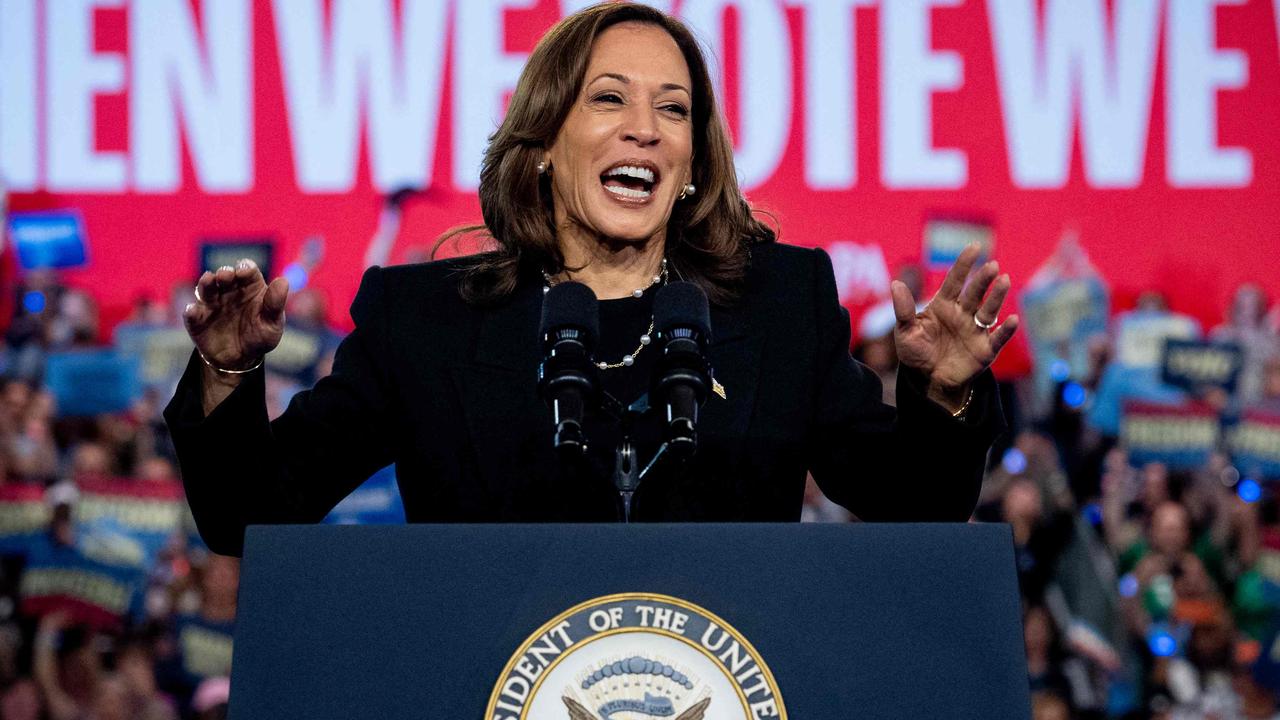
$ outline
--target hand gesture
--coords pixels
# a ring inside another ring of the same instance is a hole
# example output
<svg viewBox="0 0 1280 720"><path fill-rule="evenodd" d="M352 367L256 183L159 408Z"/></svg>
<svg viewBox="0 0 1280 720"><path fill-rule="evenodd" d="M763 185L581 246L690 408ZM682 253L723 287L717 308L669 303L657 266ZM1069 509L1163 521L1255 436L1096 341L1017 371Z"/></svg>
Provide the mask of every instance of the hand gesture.
<svg viewBox="0 0 1280 720"><path fill-rule="evenodd" d="M937 294L921 312L916 312L915 299L904 283L896 281L890 286L897 323L894 333L896 348L901 363L924 373L929 379L929 397L954 411L963 405L973 379L991 364L1002 348L1012 337L1018 325L1018 317L1014 314L997 326L996 322L1011 285L1009 275L999 275L999 265L993 261L984 264L969 276L981 251L977 243L967 246L950 270Z"/></svg>
<svg viewBox="0 0 1280 720"><path fill-rule="evenodd" d="M260 270L252 260L241 259L235 268L224 266L213 272L206 272L200 277L195 292L197 301L186 306L183 319L186 329L206 362L221 370L244 370L252 367L279 343L283 333L285 316L284 310L288 292L288 282L282 276L267 284Z"/></svg>

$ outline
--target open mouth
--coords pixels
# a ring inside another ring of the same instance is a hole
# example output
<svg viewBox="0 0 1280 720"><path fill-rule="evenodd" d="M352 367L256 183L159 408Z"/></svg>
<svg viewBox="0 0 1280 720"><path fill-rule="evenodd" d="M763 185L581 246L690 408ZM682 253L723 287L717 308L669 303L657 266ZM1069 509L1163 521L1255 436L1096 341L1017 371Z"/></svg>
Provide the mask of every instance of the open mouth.
<svg viewBox="0 0 1280 720"><path fill-rule="evenodd" d="M654 189L660 180L660 174L655 166L646 162L626 161L612 167L600 175L604 189L620 198L631 200L644 200L650 198Z"/></svg>

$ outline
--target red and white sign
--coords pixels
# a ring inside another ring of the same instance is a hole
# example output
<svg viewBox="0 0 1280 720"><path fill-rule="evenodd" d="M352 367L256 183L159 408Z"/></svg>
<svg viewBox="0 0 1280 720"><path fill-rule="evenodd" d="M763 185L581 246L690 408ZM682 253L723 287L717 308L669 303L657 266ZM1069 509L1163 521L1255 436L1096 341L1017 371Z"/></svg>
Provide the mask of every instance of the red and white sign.
<svg viewBox="0 0 1280 720"><path fill-rule="evenodd" d="M778 216L784 242L832 248L835 256L870 266L839 268L847 301L860 304L899 263L920 257L924 221L937 214L986 218L994 228L995 258L1024 282L1068 227L1074 231L1122 303L1149 287L1165 290L1177 310L1216 323L1234 285L1252 279L1280 296L1274 259L1280 249L1280 177L1278 0L678 0L664 4L692 24L715 56L744 188L753 202ZM325 236L328 250L311 277L341 307L353 296L384 193L406 184L428 187L427 197L410 202L391 260L415 256L446 228L480 218L475 195L479 158L529 51L549 25L586 2L532 0L0 0L0 170L15 210L78 207L87 221L90 266L67 275L99 296L107 318L118 317L142 289L162 298L174 282L190 283L199 237L277 237L277 257L287 262L311 235Z"/></svg>

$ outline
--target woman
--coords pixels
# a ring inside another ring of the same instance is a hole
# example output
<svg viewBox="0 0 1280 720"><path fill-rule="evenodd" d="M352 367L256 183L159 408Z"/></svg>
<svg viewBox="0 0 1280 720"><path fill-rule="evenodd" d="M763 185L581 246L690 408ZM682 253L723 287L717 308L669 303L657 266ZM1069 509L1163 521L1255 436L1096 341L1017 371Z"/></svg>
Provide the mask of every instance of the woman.
<svg viewBox="0 0 1280 720"><path fill-rule="evenodd" d="M533 52L483 163L480 192L484 222L497 250L465 259L367 271L350 311L357 327L338 349L332 374L295 398L284 416L269 424L264 406L262 358L281 338L287 283L265 280L251 261L202 275L185 321L198 349L167 412L196 523L214 551L238 555L246 523L314 522L374 471L395 461L408 521L616 521L611 452L620 429L603 415L590 418L592 454L581 463L562 463L553 455L551 416L536 394L539 315L545 286L570 280L587 284L601 300L601 335L596 355L605 391L627 403L644 394L655 350L645 351L656 286L682 279L700 284L712 301L711 363L724 395L711 397L701 411L699 452L689 463L653 473L634 495L634 520L797 520L808 469L826 493L865 520L966 520L977 496L985 453L1004 424L987 367L1016 329L1016 317L994 325L1010 283L991 262L973 272L978 248L965 250L934 301L920 315L906 286L895 284L896 342L904 368L898 380L898 414L882 403L879 381L849 357L849 322L838 301L827 254L783 246L751 214L734 178L732 151L697 44L682 23L643 5L605 4L578 12L552 28ZM635 428L642 460L657 442L652 430Z"/></svg>

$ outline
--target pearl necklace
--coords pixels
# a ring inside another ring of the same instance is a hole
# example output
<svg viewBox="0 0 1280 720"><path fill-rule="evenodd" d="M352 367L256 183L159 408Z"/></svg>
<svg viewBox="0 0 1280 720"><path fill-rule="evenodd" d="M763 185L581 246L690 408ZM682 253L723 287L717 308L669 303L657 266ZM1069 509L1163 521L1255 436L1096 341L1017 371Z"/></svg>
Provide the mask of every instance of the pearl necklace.
<svg viewBox="0 0 1280 720"><path fill-rule="evenodd" d="M624 355L620 362L610 363L603 361L596 362L598 369L606 370L632 366L639 353L652 342L652 335L655 329L655 322L651 315L649 326L645 333L641 335L637 348L629 354ZM640 299L648 289L660 284L665 285L668 280L668 268L667 259L664 257L658 274L654 275L647 286L634 289L631 294L634 298ZM544 270L543 275L544 282L543 293L547 293L557 282L551 275Z"/></svg>

